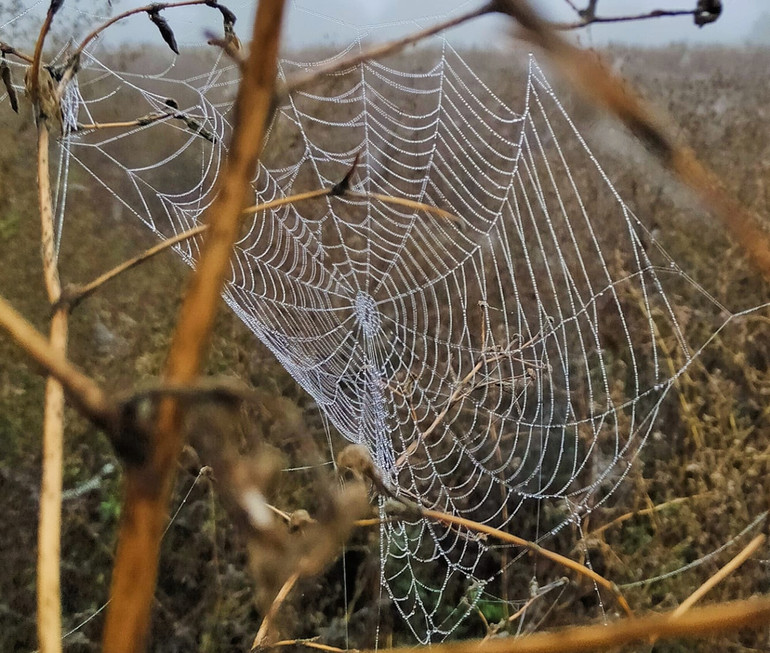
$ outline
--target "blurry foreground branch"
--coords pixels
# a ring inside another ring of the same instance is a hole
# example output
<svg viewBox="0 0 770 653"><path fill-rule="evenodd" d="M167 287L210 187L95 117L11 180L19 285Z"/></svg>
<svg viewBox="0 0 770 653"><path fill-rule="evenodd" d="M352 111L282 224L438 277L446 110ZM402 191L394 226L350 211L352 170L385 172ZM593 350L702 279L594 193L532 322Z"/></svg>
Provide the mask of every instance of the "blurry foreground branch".
<svg viewBox="0 0 770 653"><path fill-rule="evenodd" d="M262 146L265 129L271 115L281 27L284 5L283 0L261 0L258 7L249 56L245 64L235 108L235 124L229 157L223 172L215 201L207 213L208 228L201 257L182 304L164 375L164 381L173 385L189 383L197 379L209 341L233 247L237 237L246 196ZM104 649L107 653L140 651L146 648L151 607L156 582L160 540L167 520L167 507L172 489L176 460L183 446L182 423L183 416L178 401L168 397L160 402L156 424L151 441L151 457L141 469L129 470L126 479L125 495L111 590L111 603L104 634Z"/></svg>

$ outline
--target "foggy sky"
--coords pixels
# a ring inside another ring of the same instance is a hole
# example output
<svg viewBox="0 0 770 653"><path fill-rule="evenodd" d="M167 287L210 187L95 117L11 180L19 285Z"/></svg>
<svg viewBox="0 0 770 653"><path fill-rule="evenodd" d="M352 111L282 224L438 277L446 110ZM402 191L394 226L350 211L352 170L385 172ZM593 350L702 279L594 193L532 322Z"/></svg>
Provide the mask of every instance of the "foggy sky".
<svg viewBox="0 0 770 653"><path fill-rule="evenodd" d="M288 0L284 42L288 48L347 45L359 38L371 41L382 41L430 24L441 18L480 6L484 0ZM764 43L770 45L770 0L723 0L723 14L714 24L699 28L694 25L691 16L660 18L642 22L594 25L570 33L585 46L600 46L612 42L650 46L679 42L691 44L743 44L750 34L761 37ZM200 44L205 38L205 30L221 32L221 21L217 12L206 6L163 12L176 32L180 46ZM492 46L505 40L501 32L509 22L499 17L487 17L447 32L453 45L479 47ZM598 0L599 16L614 16L648 12L653 9L686 9L694 7L696 0ZM158 42L158 35L145 16L136 16L112 28L109 33L111 42ZM36 27L30 33L36 34L40 19L45 12L50 0L22 0L24 14L12 25L1 9L4 0L0 0L0 33L26 22ZM88 24L108 17L107 0L68 0L63 11L87 19ZM535 7L551 20L573 21L577 18L565 0L532 0ZM257 0L223 0L239 17L237 32L244 38L248 36ZM146 0L112 0L112 13L146 4ZM585 6L588 0L572 0L577 6ZM59 24L66 23L66 17L59 17Z"/></svg>

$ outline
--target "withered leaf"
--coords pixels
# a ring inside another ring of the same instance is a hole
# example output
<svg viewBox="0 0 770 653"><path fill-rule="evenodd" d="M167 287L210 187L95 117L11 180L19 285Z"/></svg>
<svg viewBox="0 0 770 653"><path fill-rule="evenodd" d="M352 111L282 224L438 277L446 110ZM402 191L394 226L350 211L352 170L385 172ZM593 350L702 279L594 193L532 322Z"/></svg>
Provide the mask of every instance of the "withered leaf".
<svg viewBox="0 0 770 653"><path fill-rule="evenodd" d="M149 18L157 27L163 39L173 52L178 55L179 51L174 34L165 18L160 15L158 6L147 11Z"/></svg>
<svg viewBox="0 0 770 653"><path fill-rule="evenodd" d="M8 95L11 106L14 112L18 113L18 101L11 74L11 70L4 56L0 64L0 75Z"/></svg>

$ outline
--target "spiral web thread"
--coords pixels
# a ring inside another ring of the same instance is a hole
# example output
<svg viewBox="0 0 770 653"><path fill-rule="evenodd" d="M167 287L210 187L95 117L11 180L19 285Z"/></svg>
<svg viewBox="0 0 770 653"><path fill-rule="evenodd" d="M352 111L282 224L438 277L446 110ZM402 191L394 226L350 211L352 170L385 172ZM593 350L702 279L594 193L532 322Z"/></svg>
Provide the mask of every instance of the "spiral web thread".
<svg viewBox="0 0 770 653"><path fill-rule="evenodd" d="M683 289L703 293L670 259L618 195L532 57L519 72L507 68L498 88L480 79L447 40L440 38L409 55L366 64L323 78L313 88L294 94L276 113L254 184L256 203L335 185L356 161L350 195L310 200L254 215L237 246L224 299L311 396L344 439L367 446L384 481L397 496L568 552L585 516L611 499L649 435L667 392L693 355L684 338L671 297ZM199 55L207 73L183 74L184 60L145 55L130 72L100 59L97 48L87 52L68 106L69 126L168 112L169 118L125 129L67 131L61 141L62 185L69 165L95 180L117 211L133 214L162 239L195 227L211 201L230 130L229 113L237 82L236 70L223 57ZM561 585L560 572L539 566L516 547L502 547L466 531L420 520L384 521L381 527L382 581L392 601L420 642L440 639L452 633L479 601L507 600L514 608ZM279 69L282 79L316 64L284 59ZM190 239L175 248L190 265L198 255L198 241ZM513 578L531 577L529 596L509 596ZM375 194L440 208L451 217L378 198ZM362 32L336 59L364 47ZM174 98L180 109L170 111L167 98Z"/></svg>

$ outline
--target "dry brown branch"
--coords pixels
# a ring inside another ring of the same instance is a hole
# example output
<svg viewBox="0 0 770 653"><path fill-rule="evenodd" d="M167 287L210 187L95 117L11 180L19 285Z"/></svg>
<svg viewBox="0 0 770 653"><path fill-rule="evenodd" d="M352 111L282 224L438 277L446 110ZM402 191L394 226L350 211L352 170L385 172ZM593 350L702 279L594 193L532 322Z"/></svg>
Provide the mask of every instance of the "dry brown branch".
<svg viewBox="0 0 770 653"><path fill-rule="evenodd" d="M725 603L693 610L677 618L672 618L672 612L639 618L624 618L613 623L574 627L548 632L537 633L517 638L498 638L486 640L473 640L431 645L430 653L577 653L611 649L625 645L640 642L649 642L650 637L667 640L676 639L702 639L746 629L766 626L770 621L770 599L765 598ZM379 649L379 653L414 653L414 647Z"/></svg>
<svg viewBox="0 0 770 653"><path fill-rule="evenodd" d="M397 205L412 209L429 213L450 221L461 226L463 223L461 218L449 212L434 206L406 198L378 193L361 193L349 191L344 193L344 197L358 198L368 200L375 199L387 204Z"/></svg>
<svg viewBox="0 0 770 653"><path fill-rule="evenodd" d="M409 46L464 23L497 10L497 0L493 0L480 7L404 37L384 44L379 45L355 55L335 61L323 66L314 67L310 72L299 73L291 77L278 88L278 97L282 98L293 93L298 90L314 83L320 78L358 65L366 61L378 59L397 53Z"/></svg>
<svg viewBox="0 0 770 653"><path fill-rule="evenodd" d="M624 612L629 616L634 616L627 602L616 585L587 567L562 555L544 548L537 544L514 535L480 523L458 516L435 510L421 508L418 513L423 517L448 525L456 526L492 537L500 541L519 546L543 558L550 560L587 578L611 592Z"/></svg>
<svg viewBox="0 0 770 653"><path fill-rule="evenodd" d="M526 0L496 0L498 9L514 18L524 29L526 38L546 51L552 62L582 96L615 116L642 142L656 159L683 184L694 192L708 210L719 218L766 277L770 279L770 235L757 215L743 206L724 187L720 178L700 162L692 150L678 141L653 107L646 102L625 82L611 73L595 54L582 50L563 39L534 11Z"/></svg>
<svg viewBox="0 0 770 653"><path fill-rule="evenodd" d="M41 489L38 528L37 575L37 627L39 646L42 653L56 653L62 650L61 637L61 611L60 566L62 487L63 477L64 389L59 380L49 376L46 383L44 406ZM38 119L37 169L38 175L38 196L41 225L41 253L45 285L49 302L53 305L57 303L62 293L55 242L54 220L49 171L49 134L48 119ZM38 86L42 48L54 15L62 3L52 0L37 42L30 77L30 92L37 118L43 116L41 90ZM50 346L54 353L66 358L68 334L68 312L60 309L54 312L50 326Z"/></svg>
<svg viewBox="0 0 770 653"><path fill-rule="evenodd" d="M718 584L730 575L746 561L765 541L765 536L761 534L755 537L748 545L731 560L705 582L673 611L671 618L673 619L678 618L686 612Z"/></svg>
<svg viewBox="0 0 770 653"><path fill-rule="evenodd" d="M209 228L198 267L193 276L181 308L164 375L164 381L174 385L193 382L198 375L220 301L220 295L239 228L247 191L262 147L265 128L271 114L280 34L284 5L283 0L262 0L258 6L250 50L236 102L233 140L215 200L207 214ZM172 397L160 402L152 443L151 458L143 468L127 473L124 503L111 591L111 603L104 634L104 650L110 653L144 650L146 646L151 604L157 577L158 555L177 459L183 444L181 407Z"/></svg>
<svg viewBox="0 0 770 653"><path fill-rule="evenodd" d="M140 254L122 263L86 284L75 286L68 286L65 290L60 303L72 308L107 282L147 260L179 243L194 237L202 233L207 229L207 225L201 225L166 240L146 250Z"/></svg>

